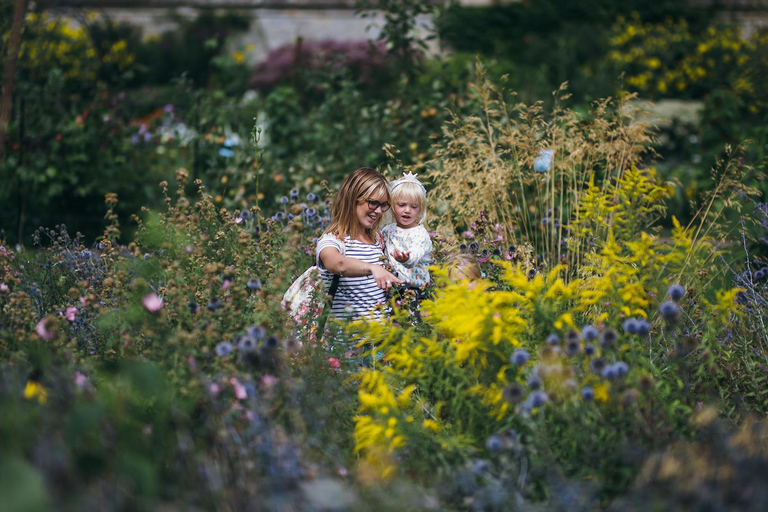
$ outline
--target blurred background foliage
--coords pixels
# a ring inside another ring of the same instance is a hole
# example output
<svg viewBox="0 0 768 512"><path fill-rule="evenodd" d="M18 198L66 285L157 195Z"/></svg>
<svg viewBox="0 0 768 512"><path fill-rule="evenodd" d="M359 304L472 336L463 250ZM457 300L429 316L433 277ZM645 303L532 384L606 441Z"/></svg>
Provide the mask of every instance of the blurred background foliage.
<svg viewBox="0 0 768 512"><path fill-rule="evenodd" d="M726 13L679 0L656 2L539 2L498 2L481 8L450 4L439 10L429 2L359 2L361 16L378 7L387 13L379 41L302 40L274 49L259 63L247 58L252 47L239 45L238 38L253 22L244 13L201 9L196 17L174 17L177 29L145 37L140 27L117 23L94 12L80 11L75 20L45 11L30 10L25 21L11 119L0 169L6 178L0 224L10 242L29 242L30 228L64 220L93 237L101 228L101 197L111 190L122 198L118 213L124 219L142 205L156 205L160 198L156 185L177 167L188 167L223 207L277 206L276 198L294 186L318 193L322 179L332 183L359 164L376 166L390 162L381 147L388 142L400 150L397 159L404 165L427 161L434 151L431 144L450 107L468 112L477 107L465 93L479 55L493 81L502 78L523 102L552 101L551 93L567 80L573 109L586 113L592 100L635 90L642 100L657 100L659 168L669 177L685 183L673 200L675 213L685 219L690 213L688 203L703 193L711 166L726 146L750 139L749 155L766 155L767 35L759 30L747 37L737 25L719 22ZM416 14L434 16L434 37L440 54L424 53L428 40L414 36ZM13 1L3 0L2 42L6 51ZM254 123L261 128L258 151L264 153L257 169L251 134Z"/></svg>

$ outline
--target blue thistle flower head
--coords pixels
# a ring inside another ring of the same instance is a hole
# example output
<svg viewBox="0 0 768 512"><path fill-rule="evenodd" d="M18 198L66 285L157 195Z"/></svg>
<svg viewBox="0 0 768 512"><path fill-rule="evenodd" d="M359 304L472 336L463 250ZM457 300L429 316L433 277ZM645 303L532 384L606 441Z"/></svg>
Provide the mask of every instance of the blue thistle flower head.
<svg viewBox="0 0 768 512"><path fill-rule="evenodd" d="M308 193L306 198L307 202L312 203L316 202L318 200L318 196L316 194L309 192L311 193Z"/></svg>
<svg viewBox="0 0 768 512"><path fill-rule="evenodd" d="M675 285L670 286L667 292L667 294L673 301L678 302L684 295L686 290L682 285L678 284L673 284Z"/></svg>
<svg viewBox="0 0 768 512"><path fill-rule="evenodd" d="M602 377L611 380L618 378L618 372L614 365L609 365L604 368L603 368L601 373Z"/></svg>
<svg viewBox="0 0 768 512"><path fill-rule="evenodd" d="M505 387L502 392L502 395L505 400L510 403L518 403L523 399L524 395L524 391L522 387L517 384L512 384Z"/></svg>
<svg viewBox="0 0 768 512"><path fill-rule="evenodd" d="M551 333L546 339L546 344L551 345L551 346L558 345L560 341L560 339L558 335L554 333Z"/></svg>
<svg viewBox="0 0 768 512"><path fill-rule="evenodd" d="M584 351L587 356L591 356L595 354L596 353L596 349L594 345L590 344L587 344L585 347Z"/></svg>
<svg viewBox="0 0 768 512"><path fill-rule="evenodd" d="M256 348L256 340L248 336L238 336L237 341L237 347L239 351L243 353L248 354L255 352Z"/></svg>
<svg viewBox="0 0 768 512"><path fill-rule="evenodd" d="M234 348L232 344L226 341L222 341L215 347L215 351L216 355L220 357L224 357L228 355L232 352Z"/></svg>
<svg viewBox="0 0 768 512"><path fill-rule="evenodd" d="M493 256L499 257L500 255L501 257L501 250L497 248L494 248L492 252Z"/></svg>
<svg viewBox="0 0 768 512"><path fill-rule="evenodd" d="M247 281L246 285L247 289L252 290L259 290L262 288L262 284L259 278L252 278Z"/></svg>
<svg viewBox="0 0 768 512"><path fill-rule="evenodd" d="M633 319L627 319L623 324L623 330L629 334L637 334L638 332L638 325L637 320Z"/></svg>
<svg viewBox="0 0 768 512"><path fill-rule="evenodd" d="M461 245L460 243L459 249L461 252L465 252L468 248L467 245L462 243Z"/></svg>
<svg viewBox="0 0 768 512"><path fill-rule="evenodd" d="M594 399L594 392L593 388L589 386L584 386L586 387L582 388L581 393L582 398L586 401L593 401Z"/></svg>
<svg viewBox="0 0 768 512"><path fill-rule="evenodd" d="M483 459L473 461L470 467L470 471L477 476L487 472L489 468L489 464Z"/></svg>
<svg viewBox="0 0 768 512"><path fill-rule="evenodd" d="M279 339L275 336L269 336L264 340L263 344L263 348L268 350L272 350L277 348L279 345Z"/></svg>
<svg viewBox="0 0 768 512"><path fill-rule="evenodd" d="M289 203L290 201L288 197L284 196L281 196L279 200L280 204L282 204L284 205Z"/></svg>
<svg viewBox="0 0 768 512"><path fill-rule="evenodd" d="M617 343L618 339L618 334L615 330L611 328L607 328L601 333L600 340L600 345L604 348L609 348L613 346Z"/></svg>
<svg viewBox="0 0 768 512"><path fill-rule="evenodd" d="M554 155L554 151L550 149L540 151L540 152L534 161L534 171L541 173L547 172L551 169Z"/></svg>
<svg viewBox="0 0 768 512"><path fill-rule="evenodd" d="M535 375L531 375L527 381L527 384L530 390L537 390L541 388L542 386L542 381L539 375L533 374Z"/></svg>
<svg viewBox="0 0 768 512"><path fill-rule="evenodd" d="M649 335L650 333L650 325L648 321L644 319L642 319L637 321L637 334L644 337Z"/></svg>
<svg viewBox="0 0 768 512"><path fill-rule="evenodd" d="M581 346L579 340L573 340L566 341L565 352L570 358L576 355L581 351Z"/></svg>
<svg viewBox="0 0 768 512"><path fill-rule="evenodd" d="M595 373L601 375L603 371L606 367L606 364L604 360L600 358L593 358L590 363L590 369Z"/></svg>
<svg viewBox="0 0 768 512"><path fill-rule="evenodd" d="M251 215L250 211L246 210L241 212L240 212L239 216L241 219L246 220L250 218L251 216Z"/></svg>
<svg viewBox="0 0 768 512"><path fill-rule="evenodd" d="M479 250L479 245L477 242L473 242L469 244L469 249L473 252L475 252Z"/></svg>
<svg viewBox="0 0 768 512"><path fill-rule="evenodd" d="M543 391L538 390L533 392L529 395L529 399L532 406L536 408L543 406L548 400L548 395Z"/></svg>
<svg viewBox="0 0 768 512"><path fill-rule="evenodd" d="M298 189L295 188L290 190L289 194L291 198L298 198L299 194L299 193Z"/></svg>
<svg viewBox="0 0 768 512"><path fill-rule="evenodd" d="M487 439L486 444L486 449L490 452L494 453L498 452L502 450L504 446L503 440L500 435L494 434Z"/></svg>
<svg viewBox="0 0 768 512"><path fill-rule="evenodd" d="M582 328L582 335L583 339L589 341L597 339L599 334L598 329L591 325L587 325Z"/></svg>
<svg viewBox="0 0 768 512"><path fill-rule="evenodd" d="M675 302L671 301L665 301L659 306L659 310L664 319L670 322L676 320L679 315L680 311L679 306Z"/></svg>
<svg viewBox="0 0 768 512"><path fill-rule="evenodd" d="M248 336L256 340L260 340L266 336L266 331L263 326L259 325L251 325L246 330Z"/></svg>
<svg viewBox="0 0 768 512"><path fill-rule="evenodd" d="M529 357L529 353L524 349L516 349L511 356L510 360L514 365L519 366L523 365L528 361Z"/></svg>
<svg viewBox="0 0 768 512"><path fill-rule="evenodd" d="M627 375L629 370L628 365L624 362L620 361L615 363L612 366L614 367L618 377L623 377Z"/></svg>
<svg viewBox="0 0 768 512"><path fill-rule="evenodd" d="M217 298L214 298L209 301L206 307L208 310L214 312L221 308L223 304L221 300Z"/></svg>

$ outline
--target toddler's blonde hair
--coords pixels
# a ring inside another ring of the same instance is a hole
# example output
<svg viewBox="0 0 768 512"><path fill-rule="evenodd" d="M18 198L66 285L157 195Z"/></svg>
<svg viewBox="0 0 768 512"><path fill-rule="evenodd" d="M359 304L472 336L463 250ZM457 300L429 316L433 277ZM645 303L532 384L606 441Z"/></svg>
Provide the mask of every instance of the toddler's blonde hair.
<svg viewBox="0 0 768 512"><path fill-rule="evenodd" d="M427 207L426 191L423 185L412 175L393 181L390 185L390 192L391 202L393 207L390 211L390 220L394 220L394 205L399 200L404 200L413 203L418 204L420 208L418 218L418 225L426 225Z"/></svg>
<svg viewBox="0 0 768 512"><path fill-rule="evenodd" d="M483 278L482 272L476 257L470 254L464 253L460 253L449 257L444 264L448 267L448 276L453 280L461 280L465 279L474 280L479 280Z"/></svg>

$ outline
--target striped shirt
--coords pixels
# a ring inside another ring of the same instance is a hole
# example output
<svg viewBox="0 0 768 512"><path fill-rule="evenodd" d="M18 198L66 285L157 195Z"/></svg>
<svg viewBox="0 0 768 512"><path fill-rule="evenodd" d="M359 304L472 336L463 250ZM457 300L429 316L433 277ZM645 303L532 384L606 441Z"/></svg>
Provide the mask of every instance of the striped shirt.
<svg viewBox="0 0 768 512"><path fill-rule="evenodd" d="M371 275L356 277L341 276L331 310L332 317L345 320L378 318L381 314L378 310L371 312L373 308L384 303L386 299L385 291L379 288ZM380 240L373 244L367 244L347 237L343 243L333 235L325 234L318 240L316 251L317 265L320 270L327 289L329 289L334 275L325 268L320 258L321 251L328 247L335 247L342 255L367 263L380 265L384 252Z"/></svg>

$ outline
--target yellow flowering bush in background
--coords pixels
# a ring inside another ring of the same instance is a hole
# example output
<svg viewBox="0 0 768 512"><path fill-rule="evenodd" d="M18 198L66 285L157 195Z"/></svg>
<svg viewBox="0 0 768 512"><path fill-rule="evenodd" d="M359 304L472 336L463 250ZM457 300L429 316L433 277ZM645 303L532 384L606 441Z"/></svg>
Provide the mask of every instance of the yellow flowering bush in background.
<svg viewBox="0 0 768 512"><path fill-rule="evenodd" d="M768 34L761 32L752 37L746 37L738 25L711 25L701 33L695 33L685 20L671 19L655 24L643 23L636 14L631 18L619 17L613 28L613 35L609 40L610 49L606 58L616 69L624 71L627 86L647 96L699 98L717 88L724 88L732 90L741 96L759 100L748 107L753 114L765 106L765 97L759 84L765 72L764 56L768 50Z"/></svg>
<svg viewBox="0 0 768 512"><path fill-rule="evenodd" d="M655 173L631 168L621 178L596 187L593 182L579 207L580 219L594 218L609 203L612 217L605 238L592 238L592 250L583 250L581 264L574 269L561 264L543 272L531 272L520 263L497 260L501 275L496 282L484 280L476 286L451 281L444 270L434 268L439 282L434 298L422 304L423 323L415 322L407 311L397 310L393 324L356 324L353 329L361 343L384 355L384 363L363 370L359 376L359 413L355 419L356 451L363 453L367 466L380 468L384 477L396 474L398 470L421 470L484 449L492 453L505 443L502 433L512 430L525 442L535 446L551 418L579 418L578 427L560 434L573 444L579 435L606 441L606 429L620 417L638 437L638 442L665 435L654 427L658 419L689 409L692 398L677 387L675 344L683 333L696 336L696 346L711 347L729 319L740 312L734 298L739 288L723 288L710 297L695 291L705 288L705 273L686 270L713 268L712 259L718 253L708 241L695 241L694 232L673 219L675 227L668 239L647 232L621 229L621 219L630 219L642 207L649 213L662 212L668 193L654 183ZM551 454L556 460L569 459L565 442ZM642 206L628 196L633 191L644 193ZM592 235L574 228L574 240ZM692 358L698 366L713 356L711 351L700 359ZM678 290L684 289L685 300L681 302Z"/></svg>
<svg viewBox="0 0 768 512"><path fill-rule="evenodd" d="M91 38L85 25L77 23L74 19L63 16L54 16L44 12L40 13L30 12L27 16L19 56L20 70L27 80L44 83L51 69L58 68L64 81L71 87L80 87L83 82L96 81L101 67L113 65L120 72L126 71L135 60L135 56L129 51L127 40L105 41L102 47L97 47ZM99 17L96 13L87 13L85 22L93 22Z"/></svg>

